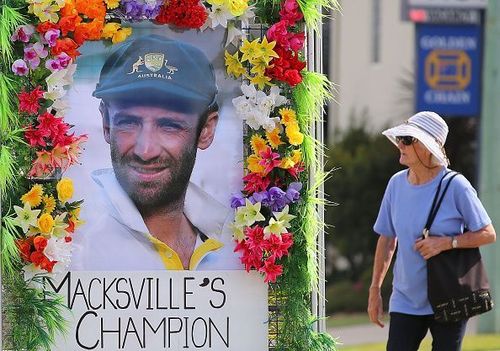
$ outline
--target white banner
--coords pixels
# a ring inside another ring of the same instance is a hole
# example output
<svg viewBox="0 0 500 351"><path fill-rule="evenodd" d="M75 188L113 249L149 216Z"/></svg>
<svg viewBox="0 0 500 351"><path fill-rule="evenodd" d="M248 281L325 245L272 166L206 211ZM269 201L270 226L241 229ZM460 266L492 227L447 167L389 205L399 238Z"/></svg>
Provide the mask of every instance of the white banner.
<svg viewBox="0 0 500 351"><path fill-rule="evenodd" d="M47 283L46 290L56 291L63 296L68 307L69 329L67 335L58 337L55 350L67 351L84 350L152 350L224 350L243 351L268 350L268 317L267 286L257 274L249 274L243 271L160 271L138 272L86 272L70 272L51 284Z"/></svg>

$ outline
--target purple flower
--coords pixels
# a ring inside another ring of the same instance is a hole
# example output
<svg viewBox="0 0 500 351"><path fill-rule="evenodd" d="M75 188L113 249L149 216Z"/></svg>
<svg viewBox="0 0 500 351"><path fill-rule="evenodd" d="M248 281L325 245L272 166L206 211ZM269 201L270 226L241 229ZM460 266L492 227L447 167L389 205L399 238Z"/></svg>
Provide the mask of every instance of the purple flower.
<svg viewBox="0 0 500 351"><path fill-rule="evenodd" d="M54 29L50 29L45 33L44 37L50 47L52 47L56 45L56 41L60 36L60 30Z"/></svg>
<svg viewBox="0 0 500 351"><path fill-rule="evenodd" d="M120 9L126 18L132 21L138 21L144 19L153 19L157 17L160 11L160 8L163 3L163 0L122 0L121 2Z"/></svg>
<svg viewBox="0 0 500 351"><path fill-rule="evenodd" d="M231 195L231 208L235 209L237 208L245 205L245 200L244 196L240 193L236 193Z"/></svg>
<svg viewBox="0 0 500 351"><path fill-rule="evenodd" d="M265 191L258 192L254 192L250 200L254 204L258 202L262 203L265 206L269 206L269 200L270 200L268 191L263 190Z"/></svg>
<svg viewBox="0 0 500 351"><path fill-rule="evenodd" d="M286 196L289 201L289 202L293 203L299 200L300 196L300 191L302 188L302 183L298 182L293 182L292 184L291 182L286 192Z"/></svg>
<svg viewBox="0 0 500 351"><path fill-rule="evenodd" d="M33 35L35 31L35 27L31 25L23 25L18 27L12 35L10 39L14 42L17 41L25 42L26 44L30 40L32 33Z"/></svg>
<svg viewBox="0 0 500 351"><path fill-rule="evenodd" d="M44 58L48 56L48 52L44 45L38 42L34 44L28 44L24 49L24 60L27 61L31 69L35 69L39 66L40 62L40 58Z"/></svg>
<svg viewBox="0 0 500 351"><path fill-rule="evenodd" d="M17 59L12 65L12 69L13 73L20 76L24 76L28 74L28 69L27 65L25 61L21 59Z"/></svg>
<svg viewBox="0 0 500 351"><path fill-rule="evenodd" d="M62 68L67 68L68 66L71 62L71 57L64 52L63 52L57 56L56 57L59 62Z"/></svg>
<svg viewBox="0 0 500 351"><path fill-rule="evenodd" d="M62 68L60 62L56 59L50 59L46 61L45 66L48 69L52 72L61 70Z"/></svg>
<svg viewBox="0 0 500 351"><path fill-rule="evenodd" d="M284 191L277 187L271 187L269 190L269 195L271 208L273 212L281 211L288 203L289 202Z"/></svg>

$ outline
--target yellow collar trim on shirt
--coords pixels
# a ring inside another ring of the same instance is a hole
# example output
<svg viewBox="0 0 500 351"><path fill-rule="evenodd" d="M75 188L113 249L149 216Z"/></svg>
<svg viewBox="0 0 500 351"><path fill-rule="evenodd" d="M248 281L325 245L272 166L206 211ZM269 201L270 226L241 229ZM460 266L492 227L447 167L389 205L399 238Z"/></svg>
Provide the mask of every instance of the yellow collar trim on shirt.
<svg viewBox="0 0 500 351"><path fill-rule="evenodd" d="M150 240L154 246L156 250L160 256L164 265L167 270L184 270L184 268L177 252L168 246L168 245L154 237L150 236ZM189 270L195 270L198 265L201 261L208 253L213 252L218 250L224 246L222 243L217 240L212 238L209 238L200 245L196 247L190 259Z"/></svg>

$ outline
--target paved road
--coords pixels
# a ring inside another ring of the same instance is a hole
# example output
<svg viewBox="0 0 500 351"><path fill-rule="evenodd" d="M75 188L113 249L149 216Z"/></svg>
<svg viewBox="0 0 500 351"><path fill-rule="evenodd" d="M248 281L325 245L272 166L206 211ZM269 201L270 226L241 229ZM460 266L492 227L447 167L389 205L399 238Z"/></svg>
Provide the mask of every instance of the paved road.
<svg viewBox="0 0 500 351"><path fill-rule="evenodd" d="M389 327L387 323L383 329L373 324L365 324L361 325L337 328L328 330L331 335L337 338L340 343L345 346L384 342L387 340L388 331ZM472 318L468 324L466 334L475 334L477 329L477 318Z"/></svg>

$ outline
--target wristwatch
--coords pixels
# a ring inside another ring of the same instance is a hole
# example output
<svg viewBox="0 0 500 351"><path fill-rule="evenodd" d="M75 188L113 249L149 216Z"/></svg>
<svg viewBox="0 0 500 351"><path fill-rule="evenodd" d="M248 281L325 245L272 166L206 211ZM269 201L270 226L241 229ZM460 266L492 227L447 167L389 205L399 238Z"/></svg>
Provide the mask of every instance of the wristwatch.
<svg viewBox="0 0 500 351"><path fill-rule="evenodd" d="M458 247L458 241L456 237L454 237L456 236L452 237L452 242L451 240L452 248L455 249Z"/></svg>

